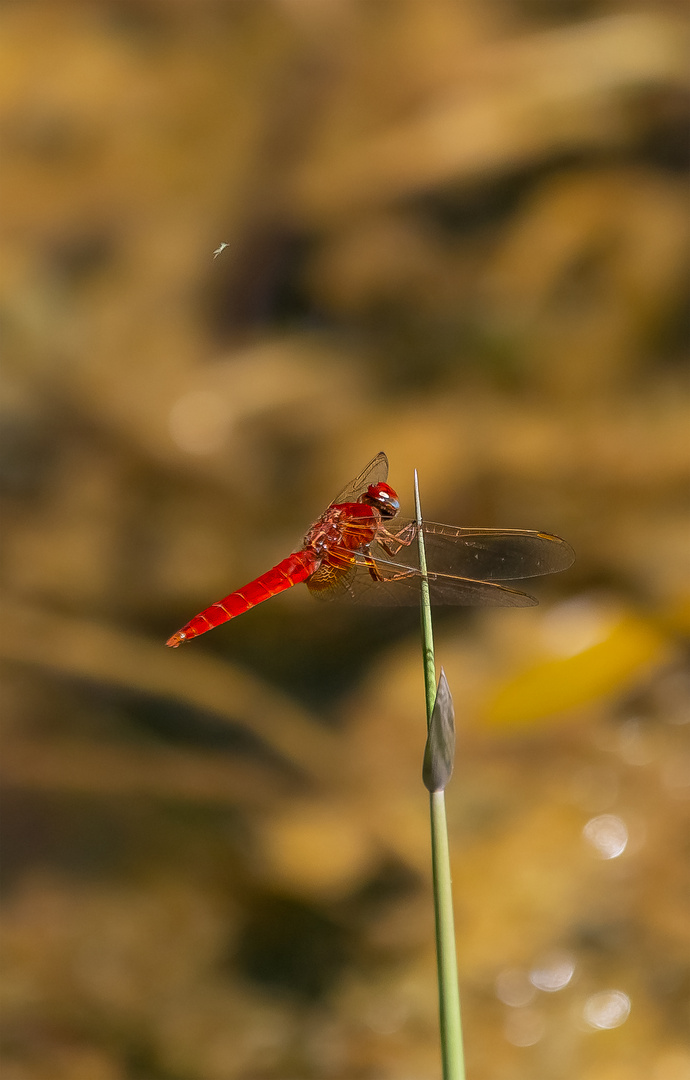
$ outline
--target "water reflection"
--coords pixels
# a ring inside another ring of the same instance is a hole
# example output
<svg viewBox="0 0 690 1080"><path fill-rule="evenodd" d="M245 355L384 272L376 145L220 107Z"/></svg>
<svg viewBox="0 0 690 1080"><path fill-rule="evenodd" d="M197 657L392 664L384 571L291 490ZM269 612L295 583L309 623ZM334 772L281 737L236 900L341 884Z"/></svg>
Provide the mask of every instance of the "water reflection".
<svg viewBox="0 0 690 1080"><path fill-rule="evenodd" d="M529 978L531 984L539 990L547 992L555 992L561 990L569 984L575 971L575 964L572 956L564 952L552 952L530 971Z"/></svg>
<svg viewBox="0 0 690 1080"><path fill-rule="evenodd" d="M495 981L495 994L503 1003L512 1007L522 1007L530 1003L536 995L536 991L527 975L523 970L516 968L508 968L499 973Z"/></svg>
<svg viewBox="0 0 690 1080"><path fill-rule="evenodd" d="M631 1007L629 996L619 990L607 990L595 994L588 998L583 1009L583 1015L585 1020L591 1027L599 1029L611 1029L620 1026L627 1020Z"/></svg>
<svg viewBox="0 0 690 1080"><path fill-rule="evenodd" d="M597 852L601 858L612 859L621 855L626 849L628 842L628 831L625 822L617 815L603 814L590 819L583 828L583 836Z"/></svg>

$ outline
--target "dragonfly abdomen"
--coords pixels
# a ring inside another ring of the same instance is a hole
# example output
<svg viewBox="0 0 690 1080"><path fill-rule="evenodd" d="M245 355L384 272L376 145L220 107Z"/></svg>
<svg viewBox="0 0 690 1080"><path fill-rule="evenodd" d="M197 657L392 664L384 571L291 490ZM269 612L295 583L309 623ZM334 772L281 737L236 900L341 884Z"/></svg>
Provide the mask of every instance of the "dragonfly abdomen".
<svg viewBox="0 0 690 1080"><path fill-rule="evenodd" d="M213 604L196 616L168 640L166 644L173 648L245 612L275 595L291 587L304 581L318 569L320 561L313 551L306 549L292 554L265 573L245 586Z"/></svg>

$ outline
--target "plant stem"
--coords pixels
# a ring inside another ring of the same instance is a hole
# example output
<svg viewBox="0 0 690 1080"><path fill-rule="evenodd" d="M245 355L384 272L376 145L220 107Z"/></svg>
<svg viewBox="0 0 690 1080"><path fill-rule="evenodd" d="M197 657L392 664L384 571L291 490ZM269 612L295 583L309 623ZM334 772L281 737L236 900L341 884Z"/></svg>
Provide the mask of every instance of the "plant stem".
<svg viewBox="0 0 690 1080"><path fill-rule="evenodd" d="M430 792L430 811L434 900L436 933L441 1045L444 1080L465 1080L464 1058L458 984L450 864L444 790ZM415 470L415 498L421 578L421 616L424 672L427 713L427 728L430 724L436 696L436 679L430 598L417 474Z"/></svg>
<svg viewBox="0 0 690 1080"><path fill-rule="evenodd" d="M430 803L437 954L441 1040L444 1080L464 1080L465 1073L455 941L451 878L444 791L430 793Z"/></svg>
<svg viewBox="0 0 690 1080"><path fill-rule="evenodd" d="M421 579L421 616L424 676L426 697L427 729L429 726L436 696L436 681L434 647L429 585L422 526L422 520L417 473L415 469L415 507L417 522L417 530Z"/></svg>

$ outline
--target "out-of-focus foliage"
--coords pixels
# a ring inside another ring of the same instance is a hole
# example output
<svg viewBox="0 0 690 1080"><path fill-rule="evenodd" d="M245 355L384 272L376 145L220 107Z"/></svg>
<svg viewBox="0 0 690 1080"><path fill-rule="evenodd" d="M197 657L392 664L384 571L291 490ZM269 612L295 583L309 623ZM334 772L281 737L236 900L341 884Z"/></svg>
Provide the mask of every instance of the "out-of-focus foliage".
<svg viewBox="0 0 690 1080"><path fill-rule="evenodd" d="M448 792L468 1073L475 1080L687 1080L690 1076L690 666L690 380L688 376L688 17L679 5L661 0L364 0L28 0L0 12L0 112L3 364L0 382L2 756L4 876L0 994L4 1080L424 1080L440 1075L426 793L420 781L425 725L416 611L318 605L296 589L174 654L161 643L196 611L284 557L338 489L382 448L408 512L412 469L418 467L428 517L462 524L544 529L567 537L579 555L573 570L535 585L542 607L531 611L437 612L436 639L457 707L458 761Z"/></svg>

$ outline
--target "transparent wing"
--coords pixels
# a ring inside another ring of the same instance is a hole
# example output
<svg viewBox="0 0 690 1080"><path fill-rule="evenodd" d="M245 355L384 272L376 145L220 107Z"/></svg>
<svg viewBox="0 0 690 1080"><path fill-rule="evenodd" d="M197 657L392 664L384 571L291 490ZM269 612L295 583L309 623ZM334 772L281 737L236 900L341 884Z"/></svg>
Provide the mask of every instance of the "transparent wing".
<svg viewBox="0 0 690 1080"><path fill-rule="evenodd" d="M358 498L369 486L387 480L389 465L385 452L381 451L369 462L362 472L339 493L331 503L339 503L356 502Z"/></svg>
<svg viewBox="0 0 690 1080"><path fill-rule="evenodd" d="M358 602L378 606L403 606L418 605L420 601L420 571L403 565L378 558L374 562L382 580L377 581L372 578L368 566L363 560L358 562L345 574L337 576L330 587L311 593L319 599L334 600L348 597ZM473 580L451 575L431 573L429 577L431 601L436 605L515 607L535 606L538 602L533 596L493 582Z"/></svg>
<svg viewBox="0 0 690 1080"><path fill-rule="evenodd" d="M553 535L534 531L472 528L466 528L425 521L423 525L428 566L430 571L462 578L492 582L528 578L563 571L573 563L575 556L573 549L562 539ZM372 553L384 560L391 558L396 562L414 569L418 568L418 557L415 521L396 518L389 531L399 538L386 551L379 542L372 545Z"/></svg>

